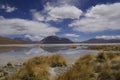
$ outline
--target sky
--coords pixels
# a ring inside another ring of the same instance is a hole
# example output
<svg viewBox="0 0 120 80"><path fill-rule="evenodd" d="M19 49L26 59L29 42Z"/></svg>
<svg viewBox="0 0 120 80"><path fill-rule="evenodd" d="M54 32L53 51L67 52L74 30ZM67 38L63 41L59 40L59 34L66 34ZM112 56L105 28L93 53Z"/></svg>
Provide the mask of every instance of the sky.
<svg viewBox="0 0 120 80"><path fill-rule="evenodd" d="M29 38L34 41L38 41L41 40L46 37L49 36L53 35L61 37L66 37L74 41L80 41L87 40L91 38L101 38L114 39L119 38L120 40L120 0L0 0L0 36L3 36L12 38L16 38L20 37L25 38Z"/></svg>

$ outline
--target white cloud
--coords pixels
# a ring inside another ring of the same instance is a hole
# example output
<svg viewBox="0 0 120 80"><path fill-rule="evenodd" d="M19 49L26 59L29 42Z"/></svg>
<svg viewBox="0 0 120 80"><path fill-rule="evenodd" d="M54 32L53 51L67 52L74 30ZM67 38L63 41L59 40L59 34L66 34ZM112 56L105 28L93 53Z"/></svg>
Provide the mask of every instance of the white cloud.
<svg viewBox="0 0 120 80"><path fill-rule="evenodd" d="M104 36L96 36L96 39L109 39L107 40L112 39L120 39L120 35L110 36L102 35Z"/></svg>
<svg viewBox="0 0 120 80"><path fill-rule="evenodd" d="M80 19L78 18L82 15L82 11L78 8L76 6L64 4L63 5L55 6L48 3L47 3L45 7L44 5L44 10L42 12L38 12L36 11L32 12L33 16L34 19L40 21L49 21L54 20L52 21L57 21L61 19ZM47 15L42 15L41 13L43 12L45 14Z"/></svg>
<svg viewBox="0 0 120 80"><path fill-rule="evenodd" d="M22 35L20 34L25 35L26 34L27 35L31 35L35 38L38 38L35 36L39 36L41 38L46 37L51 35L55 35L56 33L60 31L59 29L52 26L46 23L39 22L28 20L16 18L12 19L7 19L2 17L1 19L0 17L0 35L4 35L2 36L9 35Z"/></svg>
<svg viewBox="0 0 120 80"><path fill-rule="evenodd" d="M64 19L68 18L73 19L79 19L80 15L81 17L82 11L80 9L74 6L68 5L61 5L63 6L51 7L47 10L49 11L48 14L54 19Z"/></svg>
<svg viewBox="0 0 120 80"><path fill-rule="evenodd" d="M39 21L45 21L45 16L41 14L41 13L36 11L36 10L33 9L29 12L31 12L34 20Z"/></svg>
<svg viewBox="0 0 120 80"><path fill-rule="evenodd" d="M38 41L43 39L43 36L33 35L35 36L28 35L23 36L26 38L28 38L33 41Z"/></svg>
<svg viewBox="0 0 120 80"><path fill-rule="evenodd" d="M12 7L8 5L2 5L1 4L0 9L4 9L6 13L7 11L9 13L14 11L18 9L16 7Z"/></svg>
<svg viewBox="0 0 120 80"><path fill-rule="evenodd" d="M73 5L79 5L79 6L84 3L83 2L82 0L51 0L50 4L51 3L53 5L62 5L66 4ZM86 1L87 0L85 0L85 1Z"/></svg>
<svg viewBox="0 0 120 80"><path fill-rule="evenodd" d="M72 27L75 31L86 32L84 33L88 32L92 32L92 33L96 32L100 32L108 30L120 30L120 9L119 11L120 7L120 3L115 3L113 4L107 4L97 5L88 10L87 13L86 13L84 18L77 20L74 21L68 26Z"/></svg>
<svg viewBox="0 0 120 80"><path fill-rule="evenodd" d="M81 41L79 39L75 38L74 41Z"/></svg>
<svg viewBox="0 0 120 80"><path fill-rule="evenodd" d="M65 36L70 37L78 37L80 36L76 34L72 34L68 33L69 34L65 34Z"/></svg>

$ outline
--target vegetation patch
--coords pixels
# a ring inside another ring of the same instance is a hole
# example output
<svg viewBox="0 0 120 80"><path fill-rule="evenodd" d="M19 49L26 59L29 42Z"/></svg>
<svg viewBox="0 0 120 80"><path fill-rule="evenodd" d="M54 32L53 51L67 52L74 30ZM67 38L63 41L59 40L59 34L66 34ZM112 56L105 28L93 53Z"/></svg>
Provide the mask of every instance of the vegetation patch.
<svg viewBox="0 0 120 80"><path fill-rule="evenodd" d="M118 45L108 45L110 46L104 45L96 45L92 46L89 46L88 49L97 50L111 51L109 50L113 51L120 51L120 46Z"/></svg>
<svg viewBox="0 0 120 80"><path fill-rule="evenodd" d="M65 58L63 56L57 55L52 55L48 56L42 56L33 58L24 63L24 65L20 70L15 73L10 77L6 80L49 80L50 78L50 74L49 70L50 72L50 67L56 67L67 66L67 62Z"/></svg>
<svg viewBox="0 0 120 80"><path fill-rule="evenodd" d="M66 71L60 73L53 77L56 77L51 79L53 80L119 80L120 78L120 52L116 53L110 52L112 53L110 53L101 52L96 55L91 54L87 54L79 57L74 64L70 66L68 70L67 68ZM18 71L8 78L3 80L50 80L51 78L51 72L50 74L51 68L52 66L52 68L59 67L59 68L62 67L67 66L67 62L65 58L63 56L59 55L51 55L49 56L42 56L33 58L24 63L23 67ZM11 64L8 65L11 66Z"/></svg>
<svg viewBox="0 0 120 80"><path fill-rule="evenodd" d="M119 80L120 78L120 55L119 55L120 53L106 53L102 52L97 55L93 55L89 54L82 56L78 59L77 60L70 70L69 70L62 74L59 74L56 78L56 80Z"/></svg>

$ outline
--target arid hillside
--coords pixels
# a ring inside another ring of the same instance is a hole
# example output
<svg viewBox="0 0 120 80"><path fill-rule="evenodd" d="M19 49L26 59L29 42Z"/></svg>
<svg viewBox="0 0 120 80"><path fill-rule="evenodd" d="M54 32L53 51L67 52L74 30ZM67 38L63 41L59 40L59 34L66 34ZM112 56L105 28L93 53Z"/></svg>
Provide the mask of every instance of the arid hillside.
<svg viewBox="0 0 120 80"><path fill-rule="evenodd" d="M0 36L0 44L21 44L25 43L25 41L17 40L12 39L3 37Z"/></svg>

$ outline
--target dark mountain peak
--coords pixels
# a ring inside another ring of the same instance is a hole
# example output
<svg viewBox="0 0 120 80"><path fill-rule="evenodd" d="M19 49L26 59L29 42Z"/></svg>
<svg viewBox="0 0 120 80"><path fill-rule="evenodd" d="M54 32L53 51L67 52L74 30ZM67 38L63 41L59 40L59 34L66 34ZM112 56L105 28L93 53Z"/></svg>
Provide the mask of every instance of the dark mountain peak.
<svg viewBox="0 0 120 80"><path fill-rule="evenodd" d="M39 43L46 44L56 44L69 43L74 43L72 41L66 38L61 38L57 36L49 36L47 37L40 41L42 42Z"/></svg>
<svg viewBox="0 0 120 80"><path fill-rule="evenodd" d="M62 40L67 41L72 41L70 39L66 38L59 38Z"/></svg>
<svg viewBox="0 0 120 80"><path fill-rule="evenodd" d="M52 40L57 39L55 40L60 39L59 37L55 36L49 36L45 38L48 39L52 39L50 40L54 39Z"/></svg>
<svg viewBox="0 0 120 80"><path fill-rule="evenodd" d="M60 38L57 36L47 36L49 37L45 37L48 38Z"/></svg>

